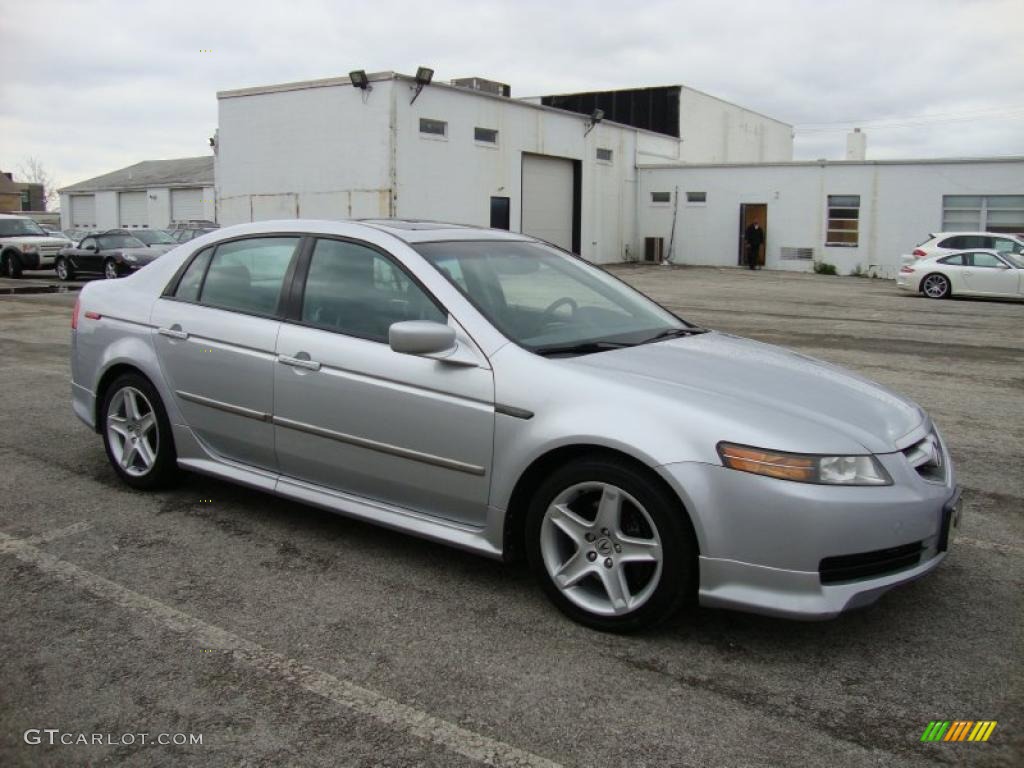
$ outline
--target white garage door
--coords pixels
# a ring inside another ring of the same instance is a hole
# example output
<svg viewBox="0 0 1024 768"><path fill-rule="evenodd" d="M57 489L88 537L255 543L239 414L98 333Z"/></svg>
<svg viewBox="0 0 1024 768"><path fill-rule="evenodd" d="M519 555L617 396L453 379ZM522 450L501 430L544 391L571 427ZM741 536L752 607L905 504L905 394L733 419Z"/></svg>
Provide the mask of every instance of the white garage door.
<svg viewBox="0 0 1024 768"><path fill-rule="evenodd" d="M128 228L140 228L148 225L147 204L147 196L145 192L120 192L119 197L119 222L121 227Z"/></svg>
<svg viewBox="0 0 1024 768"><path fill-rule="evenodd" d="M173 221L188 220L199 220L204 219L204 213L202 195L202 189L173 189L171 193L171 217Z"/></svg>
<svg viewBox="0 0 1024 768"><path fill-rule="evenodd" d="M71 205L71 214L72 226L77 227L94 227L96 223L95 210L95 199L94 195L72 195L70 199Z"/></svg>
<svg viewBox="0 0 1024 768"><path fill-rule="evenodd" d="M522 164L522 231L571 251L573 239L573 164L571 160L546 156L523 154Z"/></svg>

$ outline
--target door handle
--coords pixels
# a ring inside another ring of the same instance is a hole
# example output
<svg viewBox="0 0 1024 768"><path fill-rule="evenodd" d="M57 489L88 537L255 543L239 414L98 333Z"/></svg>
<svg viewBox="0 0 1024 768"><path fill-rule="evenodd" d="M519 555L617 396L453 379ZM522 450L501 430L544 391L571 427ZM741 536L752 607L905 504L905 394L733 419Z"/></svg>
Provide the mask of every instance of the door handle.
<svg viewBox="0 0 1024 768"><path fill-rule="evenodd" d="M315 371L319 371L321 367L321 363L316 361L283 355L277 357L278 362L292 367Z"/></svg>
<svg viewBox="0 0 1024 768"><path fill-rule="evenodd" d="M157 330L159 334L175 339L181 340L185 340L189 338L189 334L188 333L176 328L161 328Z"/></svg>

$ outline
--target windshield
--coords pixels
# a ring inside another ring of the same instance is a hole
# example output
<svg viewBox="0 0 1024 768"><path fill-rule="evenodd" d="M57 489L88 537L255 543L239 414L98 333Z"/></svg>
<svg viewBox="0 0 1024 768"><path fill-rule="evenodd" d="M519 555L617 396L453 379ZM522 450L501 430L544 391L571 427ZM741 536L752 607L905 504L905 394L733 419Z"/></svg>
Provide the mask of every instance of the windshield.
<svg viewBox="0 0 1024 768"><path fill-rule="evenodd" d="M0 237L7 236L47 236L47 234L37 222L31 219L12 218L14 219L0 219Z"/></svg>
<svg viewBox="0 0 1024 768"><path fill-rule="evenodd" d="M688 331L692 327L604 271L549 247L534 243L501 241L420 243L415 248L468 298L498 330L517 344L540 354L555 352L582 353L642 343Z"/></svg>
<svg viewBox="0 0 1024 768"><path fill-rule="evenodd" d="M140 242L136 237L129 235L104 235L99 238L100 246L101 250L115 249L120 248L142 248L146 247L144 243Z"/></svg>
<svg viewBox="0 0 1024 768"><path fill-rule="evenodd" d="M164 232L159 230L140 230L132 233L132 235L147 245L158 244L175 244L174 240Z"/></svg>

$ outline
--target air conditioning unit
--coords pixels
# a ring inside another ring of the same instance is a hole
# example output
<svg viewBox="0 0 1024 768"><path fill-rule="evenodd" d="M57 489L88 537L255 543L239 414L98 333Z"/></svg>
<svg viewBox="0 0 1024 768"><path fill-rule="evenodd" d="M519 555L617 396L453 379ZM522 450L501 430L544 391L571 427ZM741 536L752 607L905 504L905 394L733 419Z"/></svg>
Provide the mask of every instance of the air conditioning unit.
<svg viewBox="0 0 1024 768"><path fill-rule="evenodd" d="M492 94L505 97L510 97L511 93L510 85L482 78L474 77L454 79L450 81L451 85Z"/></svg>
<svg viewBox="0 0 1024 768"><path fill-rule="evenodd" d="M814 256L814 249L807 247L782 247L780 254L782 260L813 260Z"/></svg>

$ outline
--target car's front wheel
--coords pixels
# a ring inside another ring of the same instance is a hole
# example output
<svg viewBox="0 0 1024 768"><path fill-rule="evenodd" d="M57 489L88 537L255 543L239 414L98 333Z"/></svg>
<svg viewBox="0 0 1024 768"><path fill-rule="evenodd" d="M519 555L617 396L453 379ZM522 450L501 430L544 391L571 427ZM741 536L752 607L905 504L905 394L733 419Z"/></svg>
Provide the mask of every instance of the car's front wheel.
<svg viewBox="0 0 1024 768"><path fill-rule="evenodd" d="M924 295L930 298L937 299L941 299L948 298L951 294L951 287L949 279L942 274L934 273L926 276L921 283L921 290Z"/></svg>
<svg viewBox="0 0 1024 768"><path fill-rule="evenodd" d="M159 396L152 384L140 374L129 373L121 376L107 389L103 404L103 437L108 458L121 479L132 487L148 490L167 484L177 475L176 454L168 418Z"/></svg>
<svg viewBox="0 0 1024 768"><path fill-rule="evenodd" d="M20 277L22 272L22 267L20 259L15 253L7 253L2 258L2 263L3 273L6 277L14 279Z"/></svg>
<svg viewBox="0 0 1024 768"><path fill-rule="evenodd" d="M69 281L73 279L75 274L72 266L66 257L58 257L55 264L55 271L59 280L64 281Z"/></svg>
<svg viewBox="0 0 1024 768"><path fill-rule="evenodd" d="M625 632L647 628L674 615L695 593L697 576L695 536L684 509L670 491L631 463L612 457L596 456L571 462L553 473L537 490L527 519L527 554L532 568L548 596L564 613L581 623L599 630Z"/></svg>
<svg viewBox="0 0 1024 768"><path fill-rule="evenodd" d="M113 258L108 258L104 263L104 275L106 279L115 279L119 277L119 271L117 263Z"/></svg>

